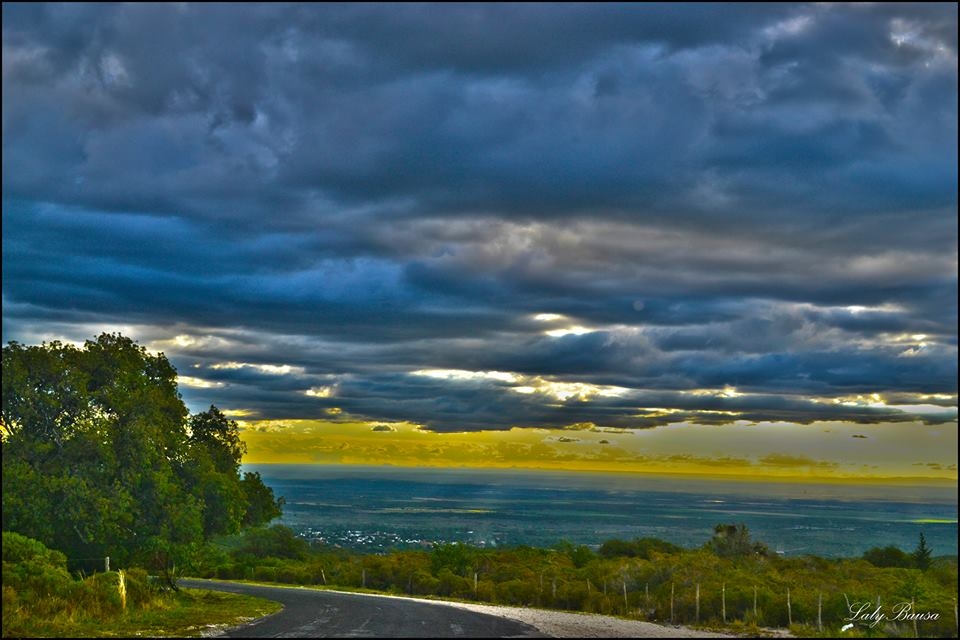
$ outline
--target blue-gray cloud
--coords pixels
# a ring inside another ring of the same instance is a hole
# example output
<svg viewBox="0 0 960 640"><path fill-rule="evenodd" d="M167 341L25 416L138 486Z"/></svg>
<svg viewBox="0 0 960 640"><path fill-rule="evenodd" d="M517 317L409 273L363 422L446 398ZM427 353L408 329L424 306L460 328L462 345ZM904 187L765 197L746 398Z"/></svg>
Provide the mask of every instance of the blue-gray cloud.
<svg viewBox="0 0 960 640"><path fill-rule="evenodd" d="M101 328L126 328L138 339L164 347L182 373L212 386L183 388L188 402L250 409L265 417L321 417L334 406L345 416L415 421L437 429L563 425L580 422L639 428L680 420L953 420L957 385L957 10L955 5L428 5L105 5L7 4L3 6L3 339L89 338ZM622 390L610 395L550 395L549 383ZM508 373L517 377L431 378L414 373L432 370ZM887 405L848 401L851 395L881 393ZM729 387L741 395L705 394Z"/></svg>

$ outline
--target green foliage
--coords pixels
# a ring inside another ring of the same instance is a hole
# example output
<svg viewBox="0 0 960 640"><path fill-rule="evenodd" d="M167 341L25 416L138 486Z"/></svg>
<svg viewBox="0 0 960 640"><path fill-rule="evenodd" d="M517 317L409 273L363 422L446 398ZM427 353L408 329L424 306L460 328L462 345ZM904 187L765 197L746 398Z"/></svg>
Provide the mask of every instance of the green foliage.
<svg viewBox="0 0 960 640"><path fill-rule="evenodd" d="M307 556L309 545L302 539L296 536L292 530L282 525L274 525L268 528L257 528L246 531L242 539L237 555L241 557L245 554L257 558L280 558L303 559Z"/></svg>
<svg viewBox="0 0 960 640"><path fill-rule="evenodd" d="M653 553L668 554L676 553L681 550L681 547L659 539L646 537L628 541L613 539L604 542L599 549L599 555L605 558L628 557L638 557L644 559L650 559Z"/></svg>
<svg viewBox="0 0 960 640"><path fill-rule="evenodd" d="M863 559L878 567L892 567L909 568L914 566L913 559L906 553L895 546L891 545L882 548L874 547L867 551L862 555Z"/></svg>
<svg viewBox="0 0 960 640"><path fill-rule="evenodd" d="M284 503L284 497L275 498L272 490L263 483L259 472L244 472L240 485L247 504L247 508L243 520L243 526L254 527L265 525L274 519L281 516Z"/></svg>
<svg viewBox="0 0 960 640"><path fill-rule="evenodd" d="M713 538L706 544L707 548L720 557L733 558L742 558L768 555L769 551L766 546L761 543L751 541L748 529L745 524L719 524L715 526Z"/></svg>
<svg viewBox="0 0 960 640"><path fill-rule="evenodd" d="M224 578L255 579L355 589L363 587L392 593L438 596L520 606L531 606L619 615L664 623L671 622L671 596L674 623L725 626L730 630L756 635L765 627L787 628L791 621L800 636L835 637L849 615L849 602L875 602L878 596L885 607L913 599L918 610L940 612L940 620L920 622L919 631L923 637L949 637L953 632L953 605L957 582L956 558L937 558L925 573L913 568L878 567L861 559L828 559L811 556L788 558L758 554L756 544L744 530L746 554L719 555L709 543L700 549L683 549L659 540L608 541L597 555L588 548L564 542L549 550L524 547L488 549L459 544L439 545L428 551L396 551L384 554L359 555L339 548L299 546L291 552L292 531L276 527L248 531L223 541L193 569L200 575ZM874 631L864 628L845 632L845 636L912 634L912 626L904 624ZM822 633L816 631L818 607L825 628ZM273 534L275 543L264 543ZM699 612L696 595L700 591Z"/></svg>
<svg viewBox="0 0 960 640"><path fill-rule="evenodd" d="M104 572L82 579L71 577L66 570L66 558L62 553L47 548L40 542L12 532L3 532L2 637L91 637L111 636L122 637L170 635L180 637L197 634L195 630L217 624L230 624L275 611L280 604L243 596L207 592L177 593L158 589L144 569L132 568L122 572ZM121 596L121 579L126 597Z"/></svg>
<svg viewBox="0 0 960 640"><path fill-rule="evenodd" d="M574 545L565 539L556 546L558 550L567 555L576 567L579 568L584 566L596 557L596 554L588 547L584 545Z"/></svg>
<svg viewBox="0 0 960 640"><path fill-rule="evenodd" d="M924 534L921 531L919 538L919 542L915 551L911 554L911 558L915 567L923 571L925 571L931 567L931 549L927 546Z"/></svg>
<svg viewBox="0 0 960 640"><path fill-rule="evenodd" d="M466 576L475 570L477 563L477 549L463 544L454 543L435 546L432 551L432 567L435 574L445 570L459 576Z"/></svg>
<svg viewBox="0 0 960 640"><path fill-rule="evenodd" d="M3 444L2 529L19 532L75 558L110 557L121 566L138 561L172 579L174 566L186 560L202 541L214 535L237 532L243 524L263 524L280 514L281 503L256 475L239 476L239 463L244 450L237 425L215 407L189 418L176 386L176 372L163 354L152 355L131 340L116 334L104 334L80 348L57 342L30 347L13 342L2 349L2 410Z"/></svg>
<svg viewBox="0 0 960 640"><path fill-rule="evenodd" d="M49 549L39 542L16 533L3 531L2 536L2 570L4 587L9 587L28 598L41 598L56 595L68 595L73 589L73 581L66 568L66 557L61 552Z"/></svg>

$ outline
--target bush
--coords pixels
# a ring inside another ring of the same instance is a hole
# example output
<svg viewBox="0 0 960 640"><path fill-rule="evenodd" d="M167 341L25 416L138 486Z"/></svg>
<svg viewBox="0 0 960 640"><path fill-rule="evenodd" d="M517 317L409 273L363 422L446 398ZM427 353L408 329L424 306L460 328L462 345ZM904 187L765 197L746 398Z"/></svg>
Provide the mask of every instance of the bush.
<svg viewBox="0 0 960 640"><path fill-rule="evenodd" d="M876 547L869 550L862 555L863 559L877 567L890 567L909 568L914 566L913 559L906 553L895 546L890 545L882 548Z"/></svg>
<svg viewBox="0 0 960 640"><path fill-rule="evenodd" d="M61 552L49 549L40 542L12 532L2 532L2 561L3 585L12 587L26 599L43 597L68 593L72 590L74 583L66 568L66 557Z"/></svg>

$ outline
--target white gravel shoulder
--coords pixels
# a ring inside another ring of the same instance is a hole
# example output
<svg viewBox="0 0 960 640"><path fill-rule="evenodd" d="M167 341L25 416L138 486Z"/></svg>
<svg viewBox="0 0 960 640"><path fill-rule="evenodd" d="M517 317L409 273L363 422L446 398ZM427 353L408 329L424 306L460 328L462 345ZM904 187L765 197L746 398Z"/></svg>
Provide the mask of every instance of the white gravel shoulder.
<svg viewBox="0 0 960 640"><path fill-rule="evenodd" d="M736 637L719 633L708 632L675 626L664 626L648 622L623 619L605 615L576 613L514 607L460 603L444 603L470 610L515 620L531 625L546 635L557 638L683 638L706 637Z"/></svg>
<svg viewBox="0 0 960 640"><path fill-rule="evenodd" d="M574 613L539 609L445 601L397 596L388 596L376 594L376 597L388 597L454 607L514 620L531 625L545 635L557 638L699 638L703 637L732 638L737 636L720 633L701 631L679 626L666 626L647 622L630 620L597 614Z"/></svg>

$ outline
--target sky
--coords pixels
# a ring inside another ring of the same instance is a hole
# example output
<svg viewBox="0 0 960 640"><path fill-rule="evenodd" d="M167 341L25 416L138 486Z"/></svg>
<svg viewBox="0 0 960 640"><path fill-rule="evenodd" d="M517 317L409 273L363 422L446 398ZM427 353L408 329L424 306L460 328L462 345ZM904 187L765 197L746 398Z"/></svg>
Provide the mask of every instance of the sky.
<svg viewBox="0 0 960 640"><path fill-rule="evenodd" d="M176 365L182 397L193 412L214 404L242 423L252 461L498 466L846 478L896 477L957 478L957 5L944 4L450 4L3 4L2 342L84 341L106 331L127 335Z"/></svg>

